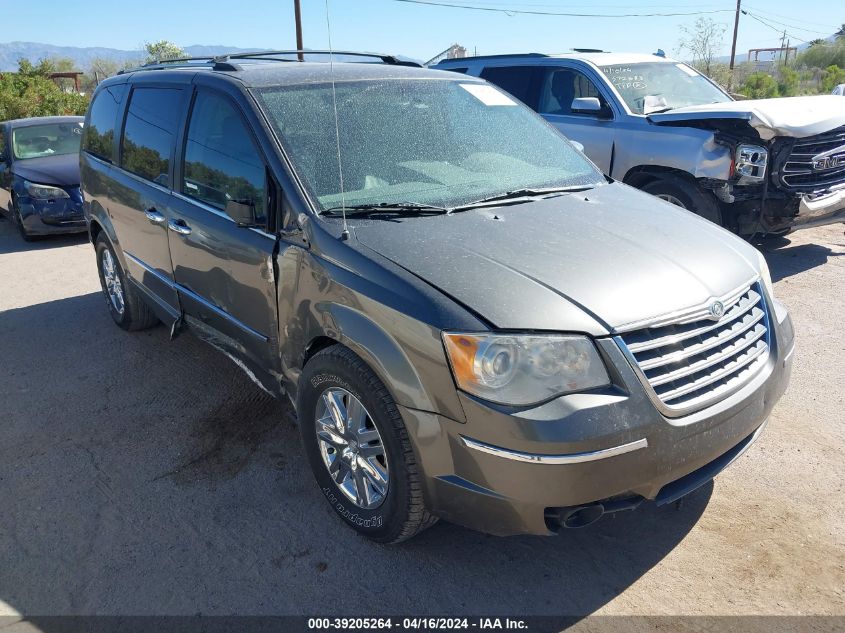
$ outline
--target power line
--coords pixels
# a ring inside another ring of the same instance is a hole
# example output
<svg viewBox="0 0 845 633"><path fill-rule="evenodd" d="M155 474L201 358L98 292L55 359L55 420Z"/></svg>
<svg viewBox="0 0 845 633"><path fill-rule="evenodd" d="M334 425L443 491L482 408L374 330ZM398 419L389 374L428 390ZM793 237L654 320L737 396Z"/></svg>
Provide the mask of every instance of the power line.
<svg viewBox="0 0 845 633"><path fill-rule="evenodd" d="M705 11L687 12L653 13L600 14L559 12L499 8L442 2L437 2L433 0L392 0L395 2L451 8L501 13L512 15L518 14L529 15L575 17L604 18L662 17L688 16L732 12L732 9L722 9Z"/></svg>
<svg viewBox="0 0 845 633"><path fill-rule="evenodd" d="M819 35L824 35L828 36L834 34L831 32L821 32L797 26L793 24L782 22L770 17L766 16L767 20L775 24L796 30L799 30Z"/></svg>
<svg viewBox="0 0 845 633"><path fill-rule="evenodd" d="M782 29L770 24L762 18L746 10L742 10L742 13L781 34ZM803 43L808 43L808 41L804 39L800 38L789 32L782 31L787 35Z"/></svg>
<svg viewBox="0 0 845 633"><path fill-rule="evenodd" d="M829 26L828 24L805 20L782 14L776 13L766 10L762 10L756 7L745 5L756 13L767 17L771 16L788 19L793 22L797 22L817 26L825 27Z"/></svg>

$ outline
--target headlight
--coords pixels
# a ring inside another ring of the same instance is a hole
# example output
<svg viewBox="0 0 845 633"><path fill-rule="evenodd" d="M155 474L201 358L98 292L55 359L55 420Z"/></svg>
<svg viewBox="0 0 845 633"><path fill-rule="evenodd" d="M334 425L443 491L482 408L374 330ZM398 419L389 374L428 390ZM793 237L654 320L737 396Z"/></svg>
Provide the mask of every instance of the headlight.
<svg viewBox="0 0 845 633"><path fill-rule="evenodd" d="M739 177L738 184L756 184L760 183L765 179L768 156L768 152L766 148L755 145L741 144L737 146L735 156L735 172Z"/></svg>
<svg viewBox="0 0 845 633"><path fill-rule="evenodd" d="M44 200L68 198L69 196L66 191L58 187L33 183L24 180L24 188L31 197L38 199Z"/></svg>
<svg viewBox="0 0 845 633"><path fill-rule="evenodd" d="M769 268L763 255L760 251L756 251L758 256L761 279L768 295L772 299L774 299L773 285Z"/></svg>
<svg viewBox="0 0 845 633"><path fill-rule="evenodd" d="M444 333L443 338L455 380L460 389L492 402L513 405L525 405L537 403L565 393L581 391L607 385L610 381L603 362L591 340L583 336L565 335L529 335Z"/></svg>

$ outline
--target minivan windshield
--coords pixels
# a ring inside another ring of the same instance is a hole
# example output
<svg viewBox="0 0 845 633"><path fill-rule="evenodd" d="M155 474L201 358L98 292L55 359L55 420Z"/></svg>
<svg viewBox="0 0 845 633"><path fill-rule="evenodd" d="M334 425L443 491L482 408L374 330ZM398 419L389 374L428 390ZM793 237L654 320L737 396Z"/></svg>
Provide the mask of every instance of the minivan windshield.
<svg viewBox="0 0 845 633"><path fill-rule="evenodd" d="M11 145L14 158L18 160L65 154L79 154L83 125L82 121L76 122L67 122L24 126L12 130Z"/></svg>
<svg viewBox="0 0 845 633"><path fill-rule="evenodd" d="M439 79L372 80L336 82L336 97L344 196L342 197L331 83L263 88L257 93L292 161L321 211L344 205L389 204L455 206L516 190L555 187L593 186L603 181L596 168L536 114L489 84Z"/></svg>
<svg viewBox="0 0 845 633"><path fill-rule="evenodd" d="M600 67L610 83L614 86L631 111L636 114L646 114L683 107L731 101L731 97L691 67L681 63L657 62L604 65Z"/></svg>

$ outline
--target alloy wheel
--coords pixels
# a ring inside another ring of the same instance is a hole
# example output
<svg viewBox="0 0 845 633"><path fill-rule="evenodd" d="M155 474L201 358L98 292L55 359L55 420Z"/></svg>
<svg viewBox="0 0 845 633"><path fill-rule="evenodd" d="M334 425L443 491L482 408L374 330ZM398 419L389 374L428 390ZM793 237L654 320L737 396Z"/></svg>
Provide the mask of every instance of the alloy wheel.
<svg viewBox="0 0 845 633"><path fill-rule="evenodd" d="M319 449L323 462L334 482L345 496L358 507L370 510L378 507L386 500L389 484L389 469L383 441L369 413L358 398L343 388L328 388L321 394L316 407L316 432Z"/></svg>
<svg viewBox="0 0 845 633"><path fill-rule="evenodd" d="M124 295L121 280L117 270L116 264L110 250L104 248L101 258L101 265L106 294L113 308L119 315L123 314L125 307Z"/></svg>

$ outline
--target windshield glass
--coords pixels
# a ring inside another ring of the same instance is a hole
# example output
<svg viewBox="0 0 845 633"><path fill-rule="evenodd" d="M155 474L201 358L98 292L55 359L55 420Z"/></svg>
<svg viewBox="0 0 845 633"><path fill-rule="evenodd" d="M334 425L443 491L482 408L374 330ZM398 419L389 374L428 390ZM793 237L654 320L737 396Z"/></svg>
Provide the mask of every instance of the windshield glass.
<svg viewBox="0 0 845 633"><path fill-rule="evenodd" d="M64 154L74 154L79 152L83 122L74 122L34 125L12 129L12 151L15 159L21 160L25 159Z"/></svg>
<svg viewBox="0 0 845 633"><path fill-rule="evenodd" d="M345 204L412 203L451 207L516 189L599 184L602 175L555 131L531 111L491 85L439 79L426 79L337 82L336 93ZM321 210L342 205L341 189L331 84L270 87L259 91L259 96L282 142Z"/></svg>
<svg viewBox="0 0 845 633"><path fill-rule="evenodd" d="M621 96L632 112L636 114L648 114L652 112L690 106L731 101L731 97L717 87L701 74L685 64L660 62L647 62L630 64L601 66L602 71Z"/></svg>

